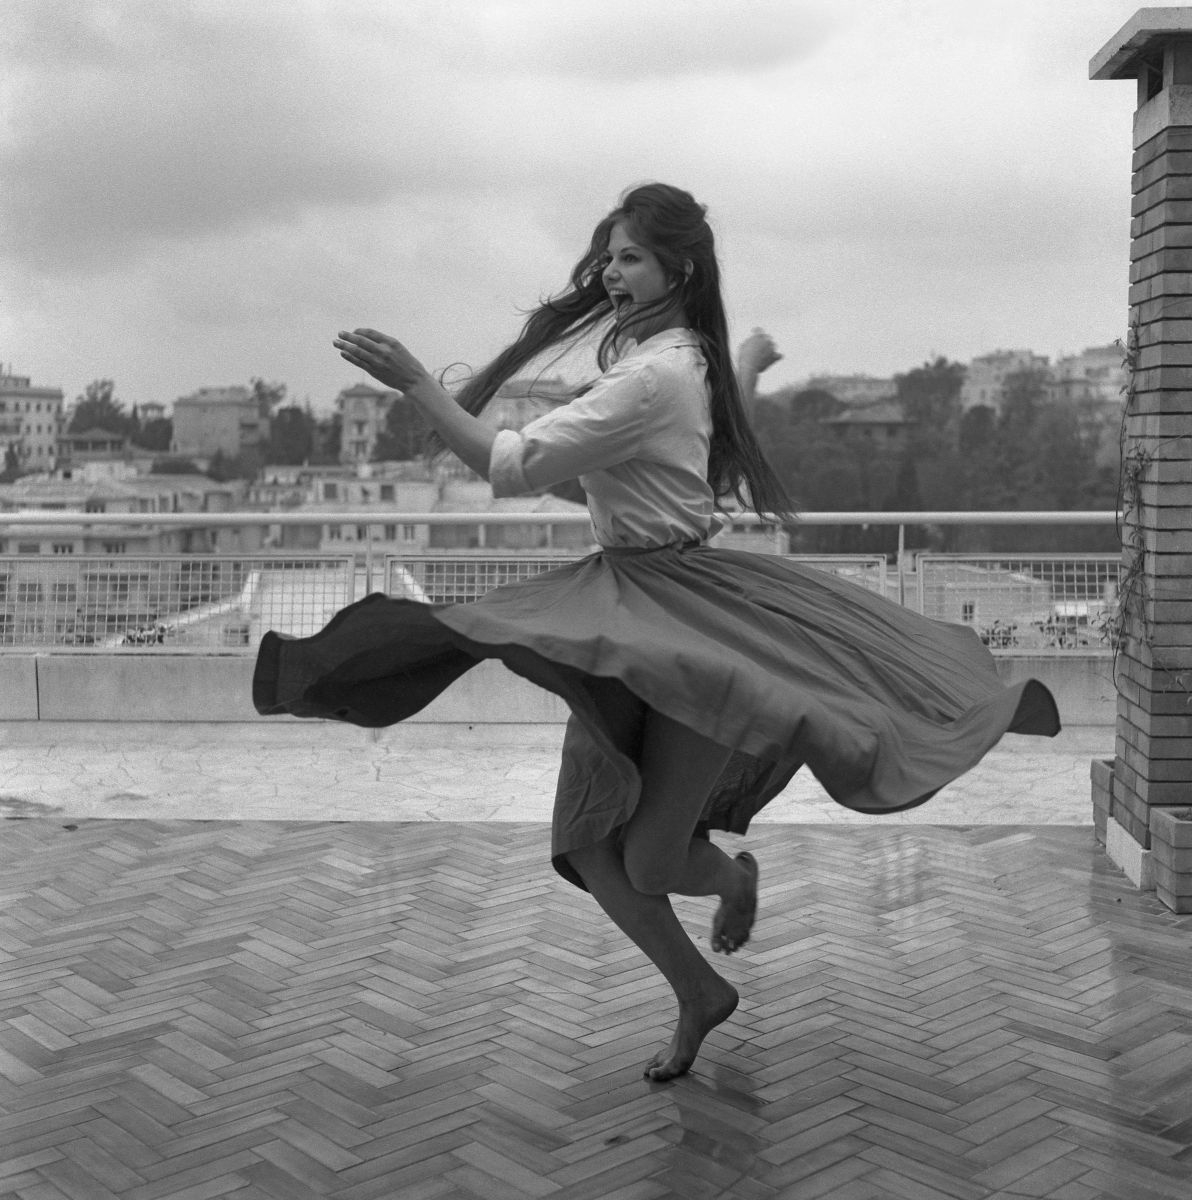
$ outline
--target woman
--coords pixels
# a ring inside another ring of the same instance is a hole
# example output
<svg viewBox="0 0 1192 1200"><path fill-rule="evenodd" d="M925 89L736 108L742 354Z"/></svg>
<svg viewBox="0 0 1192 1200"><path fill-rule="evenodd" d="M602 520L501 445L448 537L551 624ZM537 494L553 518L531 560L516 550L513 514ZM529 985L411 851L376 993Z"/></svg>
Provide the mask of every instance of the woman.
<svg viewBox="0 0 1192 1200"><path fill-rule="evenodd" d="M747 852L731 858L707 838L710 827L744 833L752 817L806 763L838 802L865 812L893 811L920 803L973 764L1007 731L1054 734L1059 726L1054 702L1042 684L1001 687L991 658L971 630L928 621L868 592L781 559L711 548L717 502L732 497L778 519L790 505L748 426L732 366L713 238L702 207L684 190L657 184L632 189L598 227L565 292L531 313L518 339L453 399L399 342L370 328L342 334L333 342L344 359L412 399L443 443L503 496L539 492L578 478L586 492L600 553L465 604L434 606L373 595L343 611L312 639L263 638L253 687L258 710L382 725L410 716L482 658L492 657L565 698L571 707L553 816L552 859L561 874L586 890L658 967L676 992L678 1016L672 1041L645 1068L650 1079L667 1080L688 1071L707 1033L734 1012L738 993L695 948L671 908L669 893L718 896L712 949L731 954L748 942L757 904L758 866ZM585 394L518 431L495 431L476 416L503 382L540 352L582 335L612 318L600 350L601 377Z"/></svg>

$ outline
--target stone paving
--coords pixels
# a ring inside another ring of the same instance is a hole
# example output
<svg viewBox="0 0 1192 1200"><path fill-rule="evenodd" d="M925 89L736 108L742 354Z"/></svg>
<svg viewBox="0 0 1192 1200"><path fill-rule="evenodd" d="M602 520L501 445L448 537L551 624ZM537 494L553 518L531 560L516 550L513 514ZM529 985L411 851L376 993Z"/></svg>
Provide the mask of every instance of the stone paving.
<svg viewBox="0 0 1192 1200"><path fill-rule="evenodd" d="M377 732L330 723L281 720L250 723L9 722L0 725L0 816L144 819L410 821L549 821L562 725L407 724ZM1055 739L1007 736L980 765L917 810L878 818L853 813L835 804L805 771L759 815L759 821L817 824L886 822L935 825L1091 825L1090 760L1113 756L1114 732L1110 726L1068 728Z"/></svg>

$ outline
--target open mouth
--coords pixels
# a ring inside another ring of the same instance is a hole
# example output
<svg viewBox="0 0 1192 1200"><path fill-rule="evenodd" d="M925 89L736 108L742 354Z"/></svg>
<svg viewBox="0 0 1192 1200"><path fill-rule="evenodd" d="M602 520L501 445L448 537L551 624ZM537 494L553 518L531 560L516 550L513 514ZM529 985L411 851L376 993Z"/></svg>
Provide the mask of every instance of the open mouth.
<svg viewBox="0 0 1192 1200"><path fill-rule="evenodd" d="M617 290L609 290L608 295L615 311L619 314L625 311L628 306L632 304L632 298L628 292Z"/></svg>

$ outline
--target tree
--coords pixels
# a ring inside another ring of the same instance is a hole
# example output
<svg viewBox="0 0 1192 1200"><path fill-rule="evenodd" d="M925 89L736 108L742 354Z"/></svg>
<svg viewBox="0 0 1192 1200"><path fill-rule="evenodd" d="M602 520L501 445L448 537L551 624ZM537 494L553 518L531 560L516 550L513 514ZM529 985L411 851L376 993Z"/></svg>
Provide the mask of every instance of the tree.
<svg viewBox="0 0 1192 1200"><path fill-rule="evenodd" d="M788 402L792 419L796 421L813 420L823 420L838 415L845 406L834 394L824 389L812 388L796 392Z"/></svg>
<svg viewBox="0 0 1192 1200"><path fill-rule="evenodd" d="M138 420L136 429L132 436L133 444L144 449L161 452L168 451L172 440L173 421L168 418L155 418L142 423Z"/></svg>
<svg viewBox="0 0 1192 1200"><path fill-rule="evenodd" d="M342 437L342 414L337 411L316 422L314 433L314 444L311 462L318 465L326 465L338 463L341 449Z"/></svg>
<svg viewBox="0 0 1192 1200"><path fill-rule="evenodd" d="M75 409L67 432L76 433L98 428L126 437L132 436L137 424L135 418L124 412L123 405L114 395L114 382L109 379L98 379L88 384L83 394L77 398Z"/></svg>
<svg viewBox="0 0 1192 1200"><path fill-rule="evenodd" d="M896 396L908 421L912 422L921 435L953 428L960 415L959 396L967 370L964 364L939 356L933 361L894 377Z"/></svg>
<svg viewBox="0 0 1192 1200"><path fill-rule="evenodd" d="M285 383L275 382L267 382L259 377L251 377L250 382L250 390L252 398L256 401L259 414L262 419L269 419L275 409L281 405L285 398L287 389Z"/></svg>
<svg viewBox="0 0 1192 1200"><path fill-rule="evenodd" d="M1028 368L1006 375L1001 390L1001 407L995 434L996 473L994 486L988 498L988 508L1035 509L1042 507L1044 480L1040 474L1050 469L1033 454L1039 424L1048 396L1048 376L1042 369Z"/></svg>
<svg viewBox="0 0 1192 1200"><path fill-rule="evenodd" d="M226 482L237 479L254 480L259 475L263 462L261 450L255 446L248 446L235 455L227 455L221 450L217 450L210 459L206 473L208 477L219 482Z"/></svg>
<svg viewBox="0 0 1192 1200"><path fill-rule="evenodd" d="M271 417L267 457L268 462L279 465L301 465L311 460L315 438L315 420L310 408L292 404L278 409Z"/></svg>
<svg viewBox="0 0 1192 1200"><path fill-rule="evenodd" d="M0 483L8 483L14 481L23 473L21 459L15 445L10 444L5 447L3 469L0 473Z"/></svg>
<svg viewBox="0 0 1192 1200"><path fill-rule="evenodd" d="M373 461L407 461L418 457L424 449L429 429L423 417L413 402L403 395L399 395L394 398L387 411L384 424L378 434Z"/></svg>
<svg viewBox="0 0 1192 1200"><path fill-rule="evenodd" d="M176 458L162 458L154 461L150 469L150 474L163 475L198 475L202 473L194 462L188 459Z"/></svg>

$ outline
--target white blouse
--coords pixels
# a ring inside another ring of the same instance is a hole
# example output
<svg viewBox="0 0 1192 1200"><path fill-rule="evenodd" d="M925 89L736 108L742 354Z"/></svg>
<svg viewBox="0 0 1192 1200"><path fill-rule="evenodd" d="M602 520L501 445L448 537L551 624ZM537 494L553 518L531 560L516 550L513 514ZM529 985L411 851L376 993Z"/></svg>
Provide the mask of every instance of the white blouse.
<svg viewBox="0 0 1192 1200"><path fill-rule="evenodd" d="M583 395L517 430L500 430L492 446L489 477L495 497L531 494L576 478L585 490L598 542L604 546L655 547L678 542L703 541L713 532L714 497L706 479L711 421L705 362L696 334L686 329L670 329L634 346Z"/></svg>

